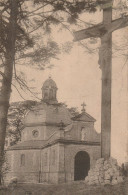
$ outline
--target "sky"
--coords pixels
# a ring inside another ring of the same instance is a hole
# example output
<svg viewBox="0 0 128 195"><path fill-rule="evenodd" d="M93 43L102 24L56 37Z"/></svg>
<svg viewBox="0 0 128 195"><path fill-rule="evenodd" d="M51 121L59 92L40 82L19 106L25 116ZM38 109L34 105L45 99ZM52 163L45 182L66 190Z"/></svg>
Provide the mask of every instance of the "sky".
<svg viewBox="0 0 128 195"><path fill-rule="evenodd" d="M101 70L98 64L98 52L94 54L88 54L78 43L74 43L74 47L69 54L64 53L59 56L61 58L58 60L52 60L50 64L54 64L54 69L39 70L31 68L28 66L18 66L18 71L22 71L25 72L28 83L30 86L34 86L36 91L39 93L38 97L41 98L41 88L45 80L50 76L56 83L58 87L57 97L59 102L65 102L70 107L78 107L78 110L81 111L81 105L84 101L86 105L86 112L93 116L96 119L95 128L97 132L101 132ZM127 132L128 128L128 82L127 78L128 74L128 64L124 56L119 56L115 53L113 54L112 75L112 137L111 141L112 149L112 156L118 159L120 163L126 161L126 145L128 136ZM60 42L58 43L63 43L67 41L73 41L73 37L70 33L66 31L60 32L56 29L54 29L54 40ZM128 28L117 31L113 33L113 42L116 43L121 44L124 42L124 38L128 32ZM92 15L86 15L87 20L90 20L98 23L102 21L102 12L97 13ZM23 100L14 88L12 90L11 101L18 101ZM31 99L30 94L26 94L22 93L25 99ZM91 45L90 39L83 44L90 44L90 47L95 47L95 44ZM97 45L100 45L100 40L97 40Z"/></svg>

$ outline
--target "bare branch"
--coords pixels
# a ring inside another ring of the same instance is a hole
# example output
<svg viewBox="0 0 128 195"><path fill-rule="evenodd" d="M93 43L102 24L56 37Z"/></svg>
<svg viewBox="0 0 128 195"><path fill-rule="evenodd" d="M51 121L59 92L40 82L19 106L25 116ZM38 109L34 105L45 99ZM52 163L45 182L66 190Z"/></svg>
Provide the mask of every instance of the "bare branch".
<svg viewBox="0 0 128 195"><path fill-rule="evenodd" d="M17 87L12 83L12 84L15 88L20 96L23 100L26 100L21 94Z"/></svg>
<svg viewBox="0 0 128 195"><path fill-rule="evenodd" d="M36 99L41 100L41 99L36 96L34 92L32 92L25 82L20 78L16 75L15 74L15 78L19 85L22 90L25 89L31 93Z"/></svg>

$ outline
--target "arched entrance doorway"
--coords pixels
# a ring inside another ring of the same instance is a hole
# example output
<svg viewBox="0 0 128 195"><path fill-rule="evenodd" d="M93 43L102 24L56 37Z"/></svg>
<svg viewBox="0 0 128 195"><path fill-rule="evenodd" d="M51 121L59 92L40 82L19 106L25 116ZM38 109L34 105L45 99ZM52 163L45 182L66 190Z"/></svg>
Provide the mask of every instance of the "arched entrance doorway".
<svg viewBox="0 0 128 195"><path fill-rule="evenodd" d="M77 180L84 180L85 178L88 174L88 172L90 168L90 158L88 153L84 151L81 151L77 153L75 157L74 168L74 178L75 182Z"/></svg>

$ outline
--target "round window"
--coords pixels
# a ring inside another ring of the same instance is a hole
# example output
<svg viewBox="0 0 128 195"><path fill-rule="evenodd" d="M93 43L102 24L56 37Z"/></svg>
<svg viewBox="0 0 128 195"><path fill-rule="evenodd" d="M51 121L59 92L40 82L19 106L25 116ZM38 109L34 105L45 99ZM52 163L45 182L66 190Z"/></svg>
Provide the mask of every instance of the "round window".
<svg viewBox="0 0 128 195"><path fill-rule="evenodd" d="M37 130L33 130L32 133L34 137L38 137L39 133Z"/></svg>

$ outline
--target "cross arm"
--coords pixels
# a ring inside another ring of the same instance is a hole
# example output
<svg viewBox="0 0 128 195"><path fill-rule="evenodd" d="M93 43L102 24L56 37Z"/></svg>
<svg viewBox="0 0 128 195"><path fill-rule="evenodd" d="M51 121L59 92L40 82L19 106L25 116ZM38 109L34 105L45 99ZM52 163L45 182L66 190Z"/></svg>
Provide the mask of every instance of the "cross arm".
<svg viewBox="0 0 128 195"><path fill-rule="evenodd" d="M128 15L126 16L125 16L121 18L117 19L113 21L112 22L109 27L108 30L108 32L113 32L117 30L128 26Z"/></svg>
<svg viewBox="0 0 128 195"><path fill-rule="evenodd" d="M77 41L93 37L96 38L101 37L105 34L108 33L112 33L114 31L125 27L128 26L128 16L124 16L124 17L114 20L109 24L105 25L103 23L96 25L93 26L89 28L74 32L74 41Z"/></svg>
<svg viewBox="0 0 128 195"><path fill-rule="evenodd" d="M102 31L104 34L108 31L106 31L103 24L97 24L99 25L95 25L89 28L74 32L74 41L77 41L89 38L94 37L96 38L101 37Z"/></svg>

